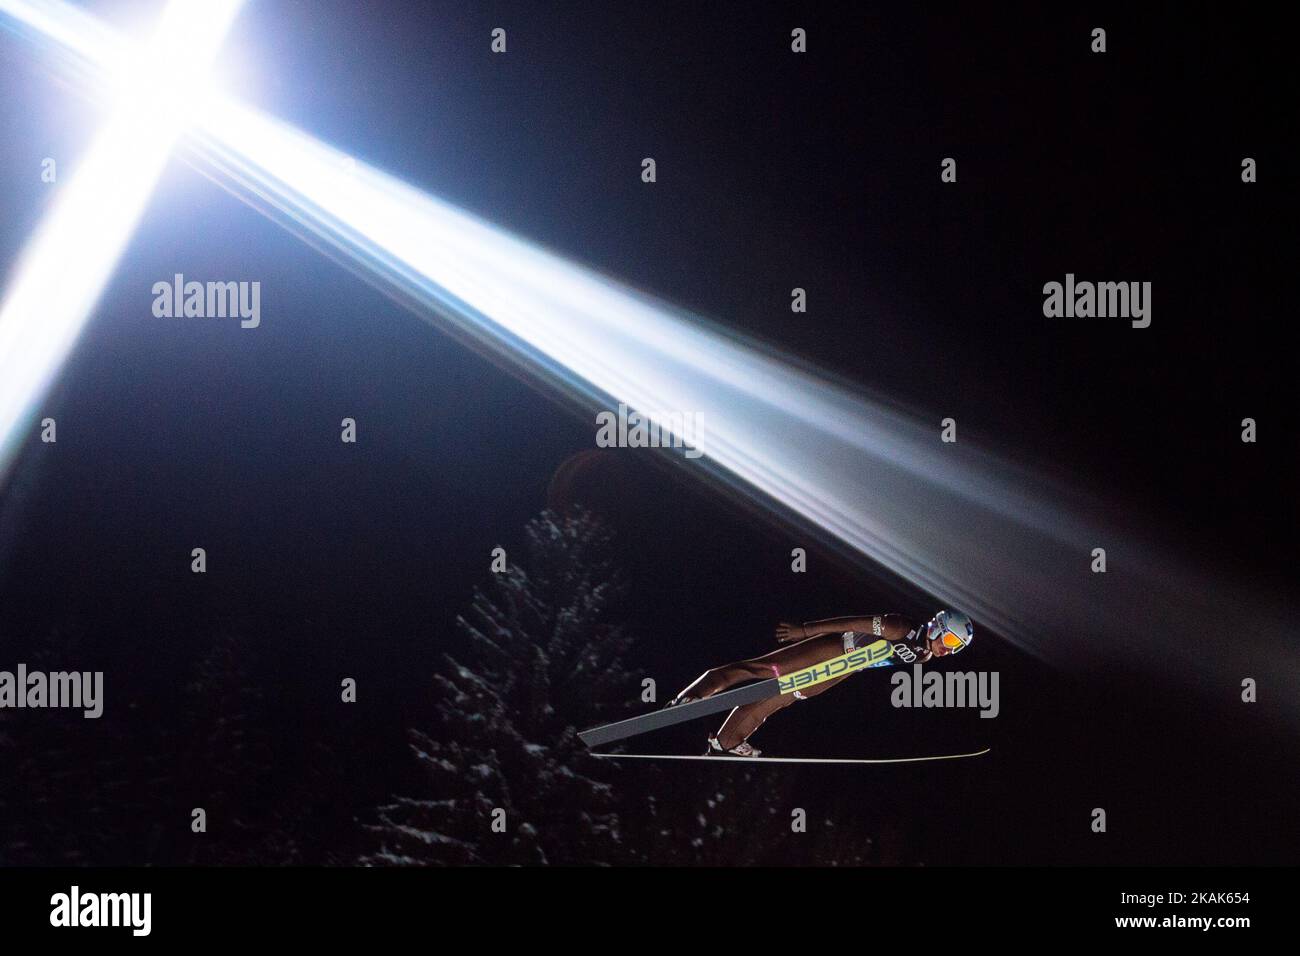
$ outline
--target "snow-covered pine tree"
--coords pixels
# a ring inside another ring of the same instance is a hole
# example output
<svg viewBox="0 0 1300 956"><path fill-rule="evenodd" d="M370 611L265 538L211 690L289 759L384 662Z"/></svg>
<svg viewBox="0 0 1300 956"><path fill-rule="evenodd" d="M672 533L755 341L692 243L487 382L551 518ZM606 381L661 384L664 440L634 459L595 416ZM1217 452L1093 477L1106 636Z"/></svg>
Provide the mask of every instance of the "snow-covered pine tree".
<svg viewBox="0 0 1300 956"><path fill-rule="evenodd" d="M469 613L456 619L462 644L434 678L434 727L410 732L410 744L428 786L422 796L400 797L377 810L378 822L367 827L378 836L379 847L361 861L373 865L522 864L598 864L630 861L606 775L618 772L591 758L575 734L577 728L622 716L635 697L636 679L623 662L631 640L612 615L624 587L611 555L611 532L594 515L577 508L562 516L546 510L526 526L526 555L475 593ZM504 811L504 833L492 829L496 811Z"/></svg>

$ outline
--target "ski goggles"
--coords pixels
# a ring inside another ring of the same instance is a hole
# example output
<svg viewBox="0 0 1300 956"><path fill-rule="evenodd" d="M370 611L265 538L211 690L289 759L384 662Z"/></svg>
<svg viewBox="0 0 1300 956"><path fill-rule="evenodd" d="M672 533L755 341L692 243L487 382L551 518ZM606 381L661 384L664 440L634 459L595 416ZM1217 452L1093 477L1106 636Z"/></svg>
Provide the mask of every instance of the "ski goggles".
<svg viewBox="0 0 1300 956"><path fill-rule="evenodd" d="M954 652L958 651L965 647L969 641L969 634L962 634L949 625L948 616L944 613L940 613L927 624L927 640L940 640L945 647Z"/></svg>

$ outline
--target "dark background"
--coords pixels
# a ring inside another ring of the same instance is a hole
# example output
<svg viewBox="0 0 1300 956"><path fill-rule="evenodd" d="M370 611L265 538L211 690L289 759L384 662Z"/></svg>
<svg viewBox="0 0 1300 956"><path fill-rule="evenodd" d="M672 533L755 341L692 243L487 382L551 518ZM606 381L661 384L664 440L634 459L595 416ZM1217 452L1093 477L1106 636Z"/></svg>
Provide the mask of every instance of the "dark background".
<svg viewBox="0 0 1300 956"><path fill-rule="evenodd" d="M1283 590L1294 578L1295 404L1288 393L1289 257L1280 242L1281 199L1293 185L1280 142L1295 96L1281 28L1262 13L1179 5L874 10L829 4L425 3L251 3L231 36L230 85L272 113L522 235L939 417L951 413L978 441L1141 511L1165 540ZM59 420L59 444L27 446L0 513L0 668L68 642L50 668L105 669L109 709L129 703L141 723L169 721L196 656L229 638L269 699L266 726L298 756L264 779L271 790L328 761L312 860L358 852L357 818L412 783L403 729L423 719L433 671L497 544L514 551L562 461L593 444L593 426L427 326L176 161L43 413ZM993 746L990 758L932 768L789 769L809 805L843 798L901 833L903 862L1282 862L1296 852L1294 741L1279 732L1278 703L1176 702L1123 673L1060 673L987 635L966 660L1003 674L999 720L885 708L848 689L775 720L754 742L779 755L894 756ZM646 455L629 451L600 466L601 506L620 531L639 666L668 692L714 663L767 650L774 621L893 610L928 617L934 601L906 586L866 577L814 548L806 576L787 569L800 532L770 525ZM0 34L0 261L10 265L54 194L38 177L45 155L70 176L96 116L46 77L28 49ZM262 282L262 327L153 319L149 286L171 274ZM1153 282L1154 324L1043 319L1041 285L1065 276ZM160 755L162 776L127 783L174 787L180 818L201 799L185 792L182 752ZM18 781L7 807L12 833L49 817ZM111 809L80 822L88 834L157 828ZM1189 621L1189 638L1231 653L1231 626ZM696 726L664 742L665 751L696 752ZM341 677L358 679L359 703L337 704ZM361 443L341 445L337 422L357 418ZM1107 807L1110 833L1089 833L1088 812ZM509 54L488 53L492 27L508 29ZM808 315L789 312L791 287L809 290ZM1091 27L1107 28L1109 53L1089 53ZM788 52L793 26L808 29L809 53ZM1240 183L1241 157L1258 160L1260 183ZM1259 444L1239 442L1244 416L1260 421ZM189 573L194 546L208 549L208 574ZM958 184L938 180L944 156L958 159ZM658 183L640 182L641 157L657 159ZM75 785L41 787L75 807ZM90 862L137 862L124 849ZM14 861L62 862L9 850Z"/></svg>

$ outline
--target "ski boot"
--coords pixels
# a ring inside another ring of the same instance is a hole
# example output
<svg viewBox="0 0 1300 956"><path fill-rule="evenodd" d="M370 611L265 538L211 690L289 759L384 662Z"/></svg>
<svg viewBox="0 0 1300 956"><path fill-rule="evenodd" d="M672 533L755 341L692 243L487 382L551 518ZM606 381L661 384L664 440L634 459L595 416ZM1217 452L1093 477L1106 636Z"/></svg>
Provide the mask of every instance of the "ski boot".
<svg viewBox="0 0 1300 956"><path fill-rule="evenodd" d="M749 758L755 758L761 756L761 751L751 745L747 741L743 741L733 748L724 749L716 737L709 737L708 742L708 749L705 756L715 756Z"/></svg>

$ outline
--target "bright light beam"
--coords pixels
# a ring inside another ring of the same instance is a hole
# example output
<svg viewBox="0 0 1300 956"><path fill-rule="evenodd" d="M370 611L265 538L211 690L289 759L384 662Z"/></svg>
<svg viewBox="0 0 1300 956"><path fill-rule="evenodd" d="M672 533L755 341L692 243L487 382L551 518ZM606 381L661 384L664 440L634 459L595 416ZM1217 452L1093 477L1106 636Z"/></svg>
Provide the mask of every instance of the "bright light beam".
<svg viewBox="0 0 1300 956"><path fill-rule="evenodd" d="M4 477L17 443L77 338L127 244L191 110L198 108L205 76L243 0L169 0L150 39L141 46L115 43L85 15L61 10L62 6L0 0L0 11L22 18L32 29L50 29L54 38L84 55L92 52L113 79L114 109L23 252L15 277L0 307L0 482Z"/></svg>
<svg viewBox="0 0 1300 956"><path fill-rule="evenodd" d="M1276 595L1189 564L1142 534L1143 519L980 449L969 435L955 445L940 442L938 422L921 420L669 305L581 267L364 164L271 117L224 100L200 124L201 151L251 191L349 256L362 269L425 308L416 310L515 358L543 365L598 408L618 400L643 411L699 413L695 443L747 493L891 571L1045 660L1157 672L1188 684L1225 680L1211 671L1219 653L1188 633L1192 622L1232 621L1237 652L1272 659L1291 688L1300 683L1295 652L1282 644L1284 610ZM1092 548L1105 547L1112 571L1093 574Z"/></svg>
<svg viewBox="0 0 1300 956"><path fill-rule="evenodd" d="M1216 625L1231 624L1235 658L1270 663L1279 699L1300 700L1300 666L1286 635L1284 598L1189 563L1136 532L1142 520L976 447L969 434L958 444L939 443L937 423L920 419L740 337L558 257L338 152L289 125L228 101L212 103L189 146L251 194L348 257L356 268L430 318L520 363L544 369L594 406L620 400L642 411L694 412L702 416L696 443L737 488L950 604L1044 659L1071 666L1081 663L1151 670L1216 696L1230 693L1233 677L1221 670ZM1090 551L1105 546L1111 573L1090 574ZM78 35L83 54L95 45Z"/></svg>

